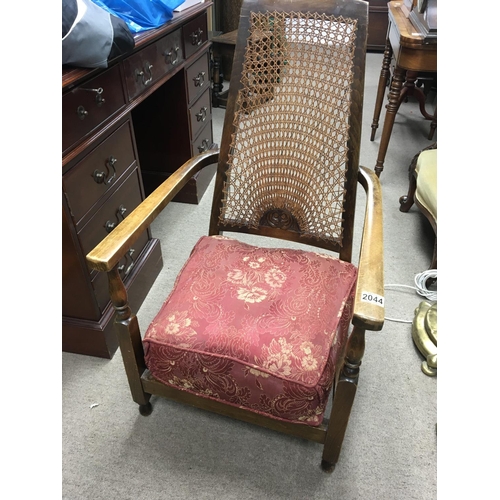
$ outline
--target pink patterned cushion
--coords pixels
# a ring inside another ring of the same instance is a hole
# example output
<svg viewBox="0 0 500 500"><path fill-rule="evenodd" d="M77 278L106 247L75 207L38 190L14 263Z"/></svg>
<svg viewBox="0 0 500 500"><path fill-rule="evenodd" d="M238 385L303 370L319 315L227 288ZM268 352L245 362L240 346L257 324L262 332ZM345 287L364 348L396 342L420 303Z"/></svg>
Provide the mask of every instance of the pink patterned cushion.
<svg viewBox="0 0 500 500"><path fill-rule="evenodd" d="M145 334L144 343L147 366L154 377L168 385L279 419L314 425L321 423L339 358L343 354L352 308L357 272L355 266L323 254L299 250L256 247L221 236L200 238L177 279L173 290Z"/></svg>

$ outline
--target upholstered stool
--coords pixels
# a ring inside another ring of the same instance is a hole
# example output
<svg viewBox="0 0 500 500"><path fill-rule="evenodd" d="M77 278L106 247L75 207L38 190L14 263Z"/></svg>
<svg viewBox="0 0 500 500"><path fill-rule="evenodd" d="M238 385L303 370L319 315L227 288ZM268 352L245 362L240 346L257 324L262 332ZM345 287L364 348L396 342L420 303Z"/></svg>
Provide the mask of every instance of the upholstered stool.
<svg viewBox="0 0 500 500"><path fill-rule="evenodd" d="M324 254L299 250L254 247L226 237L214 236L200 239L177 279L173 291L146 332L144 340L146 364L153 376L165 384L211 399L217 400L277 419L317 426L321 423L334 376L339 371L344 352L357 275L355 266Z"/></svg>
<svg viewBox="0 0 500 500"><path fill-rule="evenodd" d="M417 154L410 165L409 171L410 181L408 194L400 198L400 211L407 212L414 202L429 221L436 235L433 257L431 262L430 269L437 269L437 142L435 144Z"/></svg>
<svg viewBox="0 0 500 500"><path fill-rule="evenodd" d="M415 201L417 205L425 214L435 229L437 228L437 149L422 151L418 158L415 171L417 182L415 194Z"/></svg>

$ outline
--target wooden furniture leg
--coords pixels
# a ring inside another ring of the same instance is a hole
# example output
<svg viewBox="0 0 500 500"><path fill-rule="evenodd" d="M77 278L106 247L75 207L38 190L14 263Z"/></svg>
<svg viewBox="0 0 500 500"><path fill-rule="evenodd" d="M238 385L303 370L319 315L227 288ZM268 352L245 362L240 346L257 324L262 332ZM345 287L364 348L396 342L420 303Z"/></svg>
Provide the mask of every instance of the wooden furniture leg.
<svg viewBox="0 0 500 500"><path fill-rule="evenodd" d="M129 306L127 292L116 267L108 273L108 280L111 299L114 308L116 312L115 325L115 330L117 334L127 377L133 400L138 404L140 413L144 416L148 416L152 411L152 404L149 402L151 395L145 392L142 385L141 377L146 368L142 340L137 318L132 312Z"/></svg>
<svg viewBox="0 0 500 500"><path fill-rule="evenodd" d="M414 202L414 197L416 189L416 178L414 174L416 166L417 161L421 151L413 157L413 158L409 166L408 173L409 179L409 183L408 194L404 195L399 198L400 207L399 210L405 213L413 206Z"/></svg>
<svg viewBox="0 0 500 500"><path fill-rule="evenodd" d="M405 74L405 70L396 65L391 83L389 94L389 101L386 108L386 112L381 140L376 164L374 169L377 176L380 177L381 172L383 171L385 158L397 111L398 111L401 101L401 92Z"/></svg>
<svg viewBox="0 0 500 500"><path fill-rule="evenodd" d="M220 34L211 38L212 44L212 62L213 66L212 73L212 106L217 107L226 108L229 91L227 90L223 91L223 80L230 81L233 60L236 43L237 30L232 31Z"/></svg>
<svg viewBox="0 0 500 500"><path fill-rule="evenodd" d="M409 185L408 193L404 195L399 198L400 207L399 211L406 213L413 206L414 202L414 197L416 189L416 178L415 171L418 159L421 153L424 151L435 149L437 148L437 142L434 143L418 152L413 158L410 164L408 169Z"/></svg>
<svg viewBox="0 0 500 500"><path fill-rule="evenodd" d="M414 202L414 197L416 189L416 179L413 173L415 166L412 161L413 170L410 170L409 182L409 186L408 193L405 195L401 196L399 200L400 206L399 210L402 212L408 212L411 207L413 206Z"/></svg>
<svg viewBox="0 0 500 500"><path fill-rule="evenodd" d="M341 448L357 388L359 376L359 370L365 349L365 330L358 327L354 327L348 342L344 364L334 395L331 413L324 448L321 465L323 470L327 472L332 472L338 460L340 454Z"/></svg>
<svg viewBox="0 0 500 500"><path fill-rule="evenodd" d="M434 117L427 112L425 108L425 104L426 98L424 91L422 89L415 85L415 83L418 78L418 72L408 70L406 73L405 81L402 89L400 99L400 103L404 101L409 96L414 96L417 100L419 104L419 108L421 113L424 118L431 121Z"/></svg>
<svg viewBox="0 0 500 500"><path fill-rule="evenodd" d="M432 140L434 136L435 131L437 127L437 104L435 110L431 123L428 138L430 140Z"/></svg>
<svg viewBox="0 0 500 500"><path fill-rule="evenodd" d="M212 106L213 108L220 107L225 107L227 99L227 95L223 97L223 75L221 71L221 67L220 58L214 56L212 63Z"/></svg>
<svg viewBox="0 0 500 500"><path fill-rule="evenodd" d="M392 48L388 39L386 41L381 72L380 74L375 107L371 129L372 127L370 141L374 140L377 128L378 128L380 115L387 85L390 75L390 63L392 58L393 52Z"/></svg>

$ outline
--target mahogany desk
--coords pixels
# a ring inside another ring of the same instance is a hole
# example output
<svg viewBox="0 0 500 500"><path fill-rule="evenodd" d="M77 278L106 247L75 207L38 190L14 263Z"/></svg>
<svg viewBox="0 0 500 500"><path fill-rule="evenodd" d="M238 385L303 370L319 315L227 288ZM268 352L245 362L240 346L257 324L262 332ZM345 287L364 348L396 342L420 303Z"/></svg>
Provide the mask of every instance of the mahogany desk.
<svg viewBox="0 0 500 500"><path fill-rule="evenodd" d="M114 311L109 298L106 274L88 269L85 256L137 206L140 202L189 158L212 147L213 132L211 119L208 24L207 10L213 2L207 1L175 14L173 19L160 28L135 35L135 50L110 62L107 69L63 68L62 75L62 351L111 358L118 347L118 341L113 328ZM120 264L118 268L127 289L132 307L137 310L162 268L162 257L159 241L153 237L148 228ZM196 175L176 197L176 201L198 203L215 173L214 165Z"/></svg>
<svg viewBox="0 0 500 500"><path fill-rule="evenodd" d="M425 118L432 121L429 139L432 139L434 131L436 127L437 111L431 116L425 109L425 96L422 90L414 84L420 72L437 72L437 39L429 43L424 43L424 36L416 33L417 30L405 16L400 7L404 4L400 1L392 1L388 3L389 9L388 13L389 23L382 66L377 93L370 141L374 140L378 124L386 87L390 76L390 66L392 58L394 57L395 66L388 96L388 100L375 171L379 178L384 167L384 163L397 111L407 96L412 95L416 97L420 105L420 111Z"/></svg>

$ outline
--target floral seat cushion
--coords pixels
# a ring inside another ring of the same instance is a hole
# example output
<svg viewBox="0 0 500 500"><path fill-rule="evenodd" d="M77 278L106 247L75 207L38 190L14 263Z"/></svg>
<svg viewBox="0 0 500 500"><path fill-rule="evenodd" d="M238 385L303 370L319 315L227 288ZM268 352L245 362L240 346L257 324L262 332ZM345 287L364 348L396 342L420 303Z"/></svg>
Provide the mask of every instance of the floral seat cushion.
<svg viewBox="0 0 500 500"><path fill-rule="evenodd" d="M172 292L147 330L144 341L147 368L155 378L167 385L283 420L315 425L321 423L334 376L339 367L338 359L343 355L352 308L357 274L356 266L323 254L299 250L255 247L223 236L201 237L177 278Z"/></svg>

